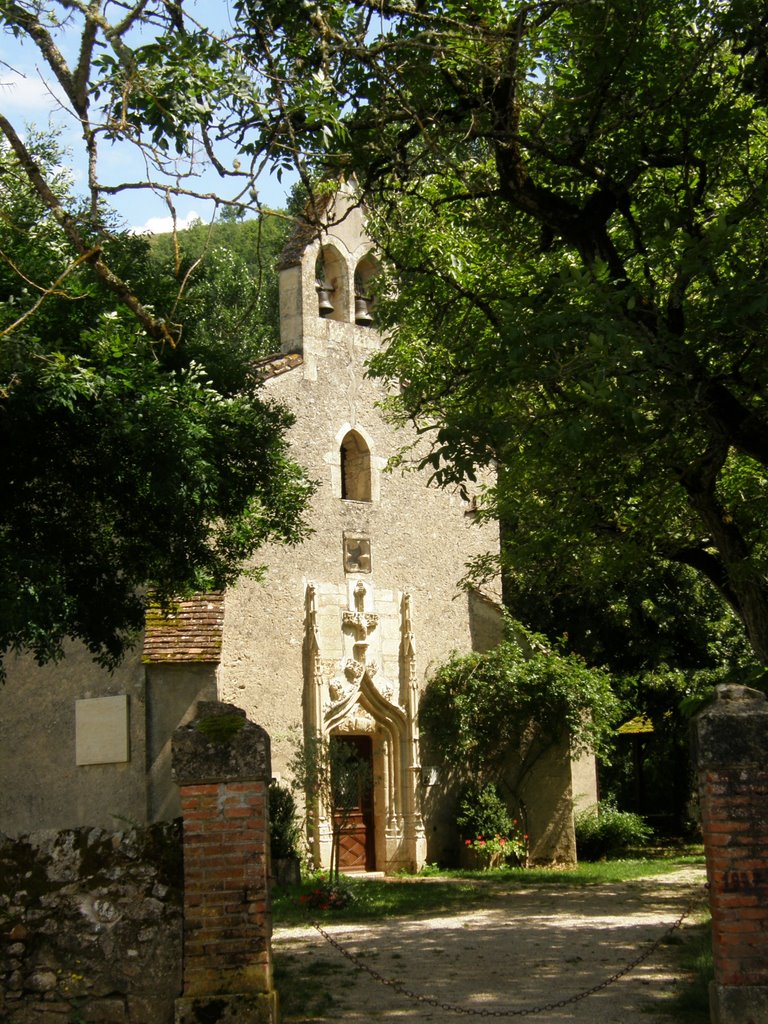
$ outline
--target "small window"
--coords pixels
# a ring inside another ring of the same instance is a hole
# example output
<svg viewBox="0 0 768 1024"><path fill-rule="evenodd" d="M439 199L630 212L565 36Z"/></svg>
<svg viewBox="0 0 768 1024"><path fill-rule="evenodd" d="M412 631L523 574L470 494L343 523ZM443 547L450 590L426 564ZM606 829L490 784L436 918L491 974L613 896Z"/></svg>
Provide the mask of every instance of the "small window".
<svg viewBox="0 0 768 1024"><path fill-rule="evenodd" d="M370 452L364 440L355 430L347 432L341 443L340 452L341 474L341 497L346 500L371 502L372 498L371 493L371 461Z"/></svg>

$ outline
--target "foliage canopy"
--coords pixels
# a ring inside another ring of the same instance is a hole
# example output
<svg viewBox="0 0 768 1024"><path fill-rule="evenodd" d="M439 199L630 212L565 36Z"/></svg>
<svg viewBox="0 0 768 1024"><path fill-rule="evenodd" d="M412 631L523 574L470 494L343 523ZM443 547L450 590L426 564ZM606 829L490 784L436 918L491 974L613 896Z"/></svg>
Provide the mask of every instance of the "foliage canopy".
<svg viewBox="0 0 768 1024"><path fill-rule="evenodd" d="M0 508L0 654L28 647L41 662L61 655L64 637L77 638L108 667L114 667L142 622L149 586L161 604L190 591L219 589L232 582L260 545L270 541L297 541L303 532L302 512L311 488L288 455L284 432L292 421L286 411L263 400L247 359L230 359L227 375L220 373L220 356L201 334L195 352L156 342L78 258L64 230L28 184L13 153L0 147L0 297L0 471L4 480ZM147 239L115 233L92 243L150 300L169 286L154 273ZM68 184L55 169L61 156L48 138L30 144L64 203L72 202Z"/></svg>
<svg viewBox="0 0 768 1024"><path fill-rule="evenodd" d="M432 676L420 704L419 721L430 745L447 763L465 765L469 776L481 785L500 778L512 755L519 755L525 737L535 731L539 743L548 744L567 735L573 752L607 753L610 729L619 708L607 675L598 669L589 669L576 655L564 656L550 650L543 638L521 632L518 638L510 639L487 652L453 657Z"/></svg>
<svg viewBox="0 0 768 1024"><path fill-rule="evenodd" d="M740 618L759 660L768 660L768 602L765 523L768 456L764 330L768 301L765 285L767 29L763 4L752 1L669 0L460 4L446 0L423 5L326 2L311 10L286 0L277 9L241 0L238 43L251 67L265 74L264 97L281 108L284 137L318 169L356 172L373 215L373 231L393 270L382 286L378 317L393 339L373 371L405 384L395 407L436 437L430 461L440 482L463 481L484 463L499 464L499 483L485 507L505 525L505 564L511 573L549 586L558 577L585 594L660 559L691 567L714 587Z"/></svg>
<svg viewBox="0 0 768 1024"><path fill-rule="evenodd" d="M260 167L296 167L311 196L313 176L356 172L372 215L371 227L392 270L382 283L377 315L393 340L373 371L404 384L395 406L435 438L430 461L440 482L470 480L478 465L499 465L499 484L486 498L486 513L499 515L504 529L503 559L511 581L587 594L642 573L651 561L689 567L714 587L742 622L758 660L768 662L768 437L765 342L768 187L768 24L761 0L565 0L399 3L235 0L232 32L216 34L195 21L191 6L159 0L122 5L1 1L0 23L35 43L78 117L89 157L89 221L96 223L103 198L142 182L108 182L99 176L99 146L118 139L143 149L151 175L176 175L169 193L194 192L195 153L205 151L235 190L235 211L259 204L254 183ZM0 115L0 126L40 199L55 213L78 259L90 252L81 224L48 194L19 132ZM100 254L90 268L156 340L174 334ZM68 65L59 46L64 28L81 32L79 57ZM220 159L221 141L237 151L237 160Z"/></svg>

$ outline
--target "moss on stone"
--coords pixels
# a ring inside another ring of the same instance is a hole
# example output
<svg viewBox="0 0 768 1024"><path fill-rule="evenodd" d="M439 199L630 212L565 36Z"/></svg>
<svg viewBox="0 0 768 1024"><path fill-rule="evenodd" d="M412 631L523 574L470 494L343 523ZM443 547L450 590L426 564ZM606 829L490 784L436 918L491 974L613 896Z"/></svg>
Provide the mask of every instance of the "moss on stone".
<svg viewBox="0 0 768 1024"><path fill-rule="evenodd" d="M246 717L234 714L212 716L201 719L197 724L197 730L214 743L222 745L231 743L234 738L246 726Z"/></svg>

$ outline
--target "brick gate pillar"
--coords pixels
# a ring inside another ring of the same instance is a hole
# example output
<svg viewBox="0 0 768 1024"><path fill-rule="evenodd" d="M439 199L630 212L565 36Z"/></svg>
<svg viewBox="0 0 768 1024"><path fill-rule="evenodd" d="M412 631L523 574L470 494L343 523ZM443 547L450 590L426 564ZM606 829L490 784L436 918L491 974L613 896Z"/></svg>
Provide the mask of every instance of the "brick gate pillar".
<svg viewBox="0 0 768 1024"><path fill-rule="evenodd" d="M762 692L741 686L718 686L716 701L693 721L703 833L710 889L715 977L709 996L713 1024L768 1024L768 702Z"/></svg>
<svg viewBox="0 0 768 1024"><path fill-rule="evenodd" d="M270 741L267 732L247 720L243 711L234 705L200 701L194 721L174 732L172 752L173 774L180 788L183 821L184 883L183 997L176 1001L175 1024L275 1024L278 1019L277 995L273 987L269 890L268 787L271 776Z"/></svg>

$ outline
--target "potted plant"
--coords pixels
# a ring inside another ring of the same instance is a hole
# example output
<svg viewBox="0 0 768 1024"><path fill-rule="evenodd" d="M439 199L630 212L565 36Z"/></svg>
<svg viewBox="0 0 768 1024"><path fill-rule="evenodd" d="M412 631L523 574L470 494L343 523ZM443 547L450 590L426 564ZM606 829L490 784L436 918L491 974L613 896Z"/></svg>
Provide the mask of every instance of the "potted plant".
<svg viewBox="0 0 768 1024"><path fill-rule="evenodd" d="M461 863L463 867L485 869L500 867L507 863L525 865L527 860L527 837L518 826L518 821L511 816L495 785L491 784L481 786L474 784L466 788L459 803L457 818L462 840L461 853Z"/></svg>

